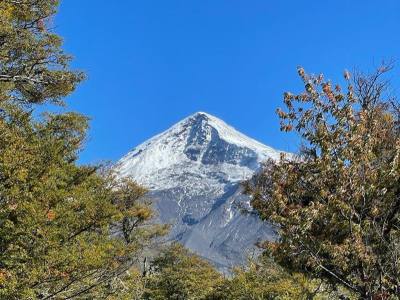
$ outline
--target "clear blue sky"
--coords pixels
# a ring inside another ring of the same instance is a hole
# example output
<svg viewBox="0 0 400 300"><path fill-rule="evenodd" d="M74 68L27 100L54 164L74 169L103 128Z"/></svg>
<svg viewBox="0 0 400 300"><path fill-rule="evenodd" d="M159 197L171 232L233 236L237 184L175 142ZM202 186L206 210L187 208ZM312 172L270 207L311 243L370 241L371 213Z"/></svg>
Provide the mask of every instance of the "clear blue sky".
<svg viewBox="0 0 400 300"><path fill-rule="evenodd" d="M283 92L289 90L295 92L301 90L301 82L297 79L296 66L301 65L314 74L322 72L331 80L340 79L344 68L369 70L383 59L400 59L400 0L339 0L323 1L273 0L121 0L117 1L93 0L63 0L54 27L65 39L65 49L75 57L73 66L86 72L89 77L69 99L70 108L88 115L92 118L88 142L81 156L81 162L97 162L103 160L116 160L136 145L196 111L204 111L214 114L244 133L278 149L295 151L298 143L297 138L280 132L275 110L281 104ZM396 90L400 87L400 67L400 61L392 76Z"/></svg>

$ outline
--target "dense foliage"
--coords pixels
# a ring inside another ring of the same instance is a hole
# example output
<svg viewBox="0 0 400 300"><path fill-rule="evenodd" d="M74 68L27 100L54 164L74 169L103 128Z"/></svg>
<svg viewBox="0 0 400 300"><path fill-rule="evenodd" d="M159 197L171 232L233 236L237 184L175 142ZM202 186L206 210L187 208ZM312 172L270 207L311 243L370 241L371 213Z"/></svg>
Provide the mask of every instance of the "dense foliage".
<svg viewBox="0 0 400 300"><path fill-rule="evenodd" d="M247 267L236 267L231 274L222 277L209 263L177 244L173 244L163 250L159 256L151 263L148 276L144 278L145 291L142 299L154 300L161 299L226 300L258 300L279 299L283 300L298 299L338 299L338 291L331 290L320 280L311 280L302 274L297 273L291 274L277 264L269 257L262 257L249 263Z"/></svg>
<svg viewBox="0 0 400 300"><path fill-rule="evenodd" d="M0 101L14 100L23 103L42 103L46 101L61 103L63 98L72 92L83 77L83 73L70 71L67 66L71 58L63 52L60 47L62 42L61 38L50 30L52 19L59 1L53 0L48 1L42 0L1 0L0 6Z"/></svg>
<svg viewBox="0 0 400 300"><path fill-rule="evenodd" d="M1 0L0 5L0 299L29 299L112 298L119 299L130 290L131 297L136 288L138 272L132 269L137 260L139 251L160 231L156 226L141 227L152 215L149 205L138 200L146 191L129 180L117 181L110 171L100 172L98 167L77 165L77 156L85 139L87 120L84 116L74 113L48 114L34 118L36 105L42 103L62 103L62 98L68 95L82 78L81 74L68 69L69 58L60 48L62 39L50 31L51 19L57 8L57 1L41 0L23 0L19 1Z"/></svg>
<svg viewBox="0 0 400 300"><path fill-rule="evenodd" d="M291 274L281 267L268 257L262 257L255 261L251 261L246 268L235 268L232 277L224 279L213 291L207 298L210 300L245 300L278 299L282 300L301 299L337 299L337 293L327 289L320 280L311 280L302 274L297 273Z"/></svg>
<svg viewBox="0 0 400 300"><path fill-rule="evenodd" d="M252 204L262 218L276 224L279 232L279 242L265 242L266 254L246 268L234 270L232 276L225 277L207 262L177 244L165 248L151 263L150 269L140 267L139 260L143 258L143 249L157 237L165 232L165 227L149 223L152 213L150 205L142 200L147 191L128 179L118 180L110 170L99 166L79 165L76 160L84 142L88 119L77 113L48 113L38 116L38 104L65 104L63 99L73 91L85 75L69 68L70 57L61 50L62 39L52 31L52 19L59 5L57 0L0 0L0 299L199 299L209 300L236 299L345 299L352 297L363 299L398 299L400 292L400 110L394 99L386 97L387 83L381 78L391 67L385 65L372 75L357 74L353 79L345 72L346 92L319 76L308 75L301 67L298 71L306 90L298 95L285 92L286 111L278 110L284 131L295 131L303 138L304 146L299 156L282 157L280 162L268 161L261 172L245 185L246 191L253 197Z"/></svg>
<svg viewBox="0 0 400 300"><path fill-rule="evenodd" d="M371 75L356 74L352 80L348 71L344 75L347 87L344 92L339 85L333 86L321 76L308 75L301 67L298 71L306 90L298 94L285 93L284 100L286 111L277 110L282 122L282 131L296 131L304 141L303 149L298 157L283 157L279 163L269 161L258 175L246 185L247 191L253 198L253 205L264 219L270 220L278 226L280 238L278 243L266 243L266 247L281 264L294 270L327 280L332 286L343 286L357 294L362 299L397 299L400 293L400 167L399 110L395 100L387 94L388 83L383 79L386 72L391 69L391 65L384 65Z"/></svg>
<svg viewBox="0 0 400 300"><path fill-rule="evenodd" d="M152 273L146 279L146 286L147 290L143 299L155 300L168 299L178 300L183 299L191 300L204 299L212 292L215 286L222 281L222 276L216 271L212 265L193 254L178 244L174 244L167 248L156 258L152 264Z"/></svg>

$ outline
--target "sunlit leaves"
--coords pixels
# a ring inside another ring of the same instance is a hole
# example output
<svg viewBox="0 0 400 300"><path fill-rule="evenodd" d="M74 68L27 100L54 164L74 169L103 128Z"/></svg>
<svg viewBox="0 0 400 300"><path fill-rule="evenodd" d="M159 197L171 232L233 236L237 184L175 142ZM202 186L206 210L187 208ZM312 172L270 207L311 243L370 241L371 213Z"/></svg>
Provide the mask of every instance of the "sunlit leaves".
<svg viewBox="0 0 400 300"><path fill-rule="evenodd" d="M381 78L392 66L386 64L371 75L356 74L352 80L349 71L344 72L348 90L324 80L322 75L316 76L307 74L303 68L298 68L299 75L305 86L305 91L296 95L288 92L283 95L286 110L278 109L282 131L296 131L303 139L303 147L298 156L291 159L284 158L278 163L271 161L265 164L264 170L246 185L246 191L253 196L253 205L263 218L279 225L280 242L269 249L279 262L291 268L326 279L334 285L341 285L365 297L380 294L382 290L389 294L397 294L399 289L400 267L399 253L400 223L399 122L400 115L395 101L384 93L388 83Z"/></svg>

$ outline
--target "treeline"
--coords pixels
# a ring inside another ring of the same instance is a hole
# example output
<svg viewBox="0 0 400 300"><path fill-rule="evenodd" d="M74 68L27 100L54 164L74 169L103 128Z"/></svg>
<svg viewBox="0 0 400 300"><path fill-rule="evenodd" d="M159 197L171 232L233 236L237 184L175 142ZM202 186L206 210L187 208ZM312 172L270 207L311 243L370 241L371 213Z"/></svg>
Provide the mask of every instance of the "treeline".
<svg viewBox="0 0 400 300"><path fill-rule="evenodd" d="M64 100L84 78L84 74L70 69L70 56L63 52L61 38L51 30L51 19L57 11L58 0L1 0L0 5L0 299L297 299L399 299L400 289L400 170L399 107L396 101L388 92L389 83L383 79L392 66L384 63L373 75L344 73L345 88L334 86L321 75L309 75L301 68L297 69L306 89L298 94L284 93L285 110L278 110L283 131L296 131L303 140L303 147L298 155L267 162L261 172L244 184L244 190L252 199L252 205L262 218L277 226L280 241L263 243L264 253L245 267L232 270L232 276L224 276L208 263L177 244L166 247L150 260L150 267L142 268L142 260L148 250L158 247L158 238L167 232L168 227L151 224L152 211L150 205L142 200L147 191L128 179L119 180L107 166L77 165L78 155L82 148L89 120L81 114L68 112L36 114L50 105L66 105Z"/></svg>
<svg viewBox="0 0 400 300"><path fill-rule="evenodd" d="M164 250L153 262L153 271L143 278L143 299L202 299L207 300L244 299L334 299L340 296L352 295L344 290L339 291L331 289L328 285L324 285L320 279L313 280L299 273L291 273L275 263L271 257L265 255L254 261L249 261L248 266L234 268L230 276L224 276L216 271L214 267L190 252L178 244L173 244Z"/></svg>

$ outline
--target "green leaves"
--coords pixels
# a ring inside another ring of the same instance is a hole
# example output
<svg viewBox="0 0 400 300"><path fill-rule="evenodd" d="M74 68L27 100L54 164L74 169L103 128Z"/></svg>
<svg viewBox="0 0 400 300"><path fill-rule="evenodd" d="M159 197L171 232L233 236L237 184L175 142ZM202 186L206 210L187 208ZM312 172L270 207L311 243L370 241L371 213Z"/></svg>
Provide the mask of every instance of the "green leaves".
<svg viewBox="0 0 400 300"><path fill-rule="evenodd" d="M62 51L61 47L62 41L59 36L51 32L50 18L55 14L58 1L36 0L17 1L5 0L0 3L0 89L3 100L7 97L22 104L53 102L62 105L62 98L70 94L75 88L78 83L84 79L83 73L69 70L68 66L71 58Z"/></svg>
<svg viewBox="0 0 400 300"><path fill-rule="evenodd" d="M0 125L1 132L0 139L0 193L2 201L0 211L2 225L0 232L0 261L1 269L7 279L3 283L3 294L5 299L20 299L29 294L31 298L50 297L69 297L82 292L89 295L103 289L105 285L131 268L138 253L152 238L162 233L162 226L152 226L140 227L153 216L149 204L141 200L147 191L130 180L117 181L111 172L99 174L96 167L76 165L75 158L84 138L87 125L86 118L76 114L50 115L39 121L33 119L16 106L11 109L4 107ZM130 238L124 239L115 237L115 231L124 220L131 222L127 234Z"/></svg>
<svg viewBox="0 0 400 300"><path fill-rule="evenodd" d="M58 1L40 0L29 0L17 1L5 0L0 2L0 299L40 299L91 298L104 299L112 295L116 297L126 297L139 286L125 280L137 279L134 263L140 252L152 239L165 231L164 227L145 224L152 216L150 204L141 200L147 191L130 180L118 181L109 169L100 173L100 166L79 166L76 161L85 140L89 119L77 113L46 113L34 117L35 104L52 103L63 104L63 98L71 93L83 78L83 74L69 70L70 57L61 50L62 39L51 31L50 21L57 8ZM124 221L130 223L124 240L120 229Z"/></svg>
<svg viewBox="0 0 400 300"><path fill-rule="evenodd" d="M154 300L159 299L181 299L196 300L205 299L213 290L216 285L222 281L222 277L210 264L187 250L178 244L173 244L162 252L160 256L155 259L152 265L154 269L154 273L150 274L146 279L146 291L144 295L144 299Z"/></svg>
<svg viewBox="0 0 400 300"><path fill-rule="evenodd" d="M234 300L241 299L279 299L283 300L296 299L333 299L328 296L334 296L320 280L311 280L302 274L296 273L291 274L277 264L266 255L255 261L250 261L249 265L246 269L240 268L235 269L232 278L227 278L218 285L213 292L207 299L213 300L222 299Z"/></svg>

